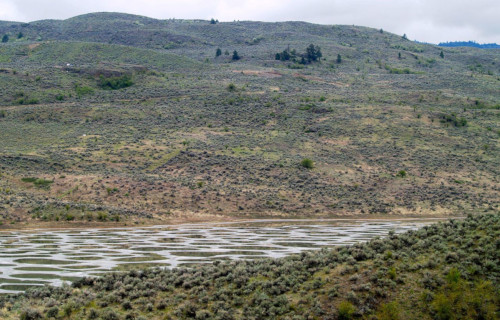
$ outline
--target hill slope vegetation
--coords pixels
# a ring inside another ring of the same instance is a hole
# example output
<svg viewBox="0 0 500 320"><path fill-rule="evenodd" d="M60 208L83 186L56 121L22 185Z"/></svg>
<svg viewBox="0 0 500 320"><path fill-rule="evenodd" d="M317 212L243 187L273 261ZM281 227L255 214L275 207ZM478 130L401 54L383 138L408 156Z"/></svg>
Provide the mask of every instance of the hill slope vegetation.
<svg viewBox="0 0 500 320"><path fill-rule="evenodd" d="M101 13L81 16L62 21L50 20L28 23L0 22L0 35L9 34L9 41L0 45L0 220L4 227L16 227L26 222L71 223L147 220L158 221L175 218L282 216L371 215L444 215L498 211L500 165L499 146L499 115L500 51L469 48L445 48L412 42L389 32L357 26L327 26L296 22L271 23L253 22L212 23L198 20L160 20L114 13ZM322 56L302 65L301 57L310 45L321 50ZM276 60L276 54L295 53L297 59ZM232 60L235 50L241 59ZM35 184L38 178L49 183Z"/></svg>

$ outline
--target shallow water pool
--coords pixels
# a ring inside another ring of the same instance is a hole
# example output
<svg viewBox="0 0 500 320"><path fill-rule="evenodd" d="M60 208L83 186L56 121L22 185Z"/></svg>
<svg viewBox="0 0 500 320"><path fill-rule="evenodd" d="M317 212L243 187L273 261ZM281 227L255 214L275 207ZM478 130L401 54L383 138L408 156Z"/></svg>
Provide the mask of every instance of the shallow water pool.
<svg viewBox="0 0 500 320"><path fill-rule="evenodd" d="M436 221L436 219L402 220L345 220L257 220L241 222L192 224L111 229L44 230L8 232L0 232L0 293L19 292L29 287L47 284L57 285L90 275L96 275L114 270L128 270L132 268L151 267L166 267L191 266L204 263L211 263L216 260L241 259L255 259L263 257L281 257L303 251L356 243L380 236L386 236L391 229L398 233L417 228Z"/></svg>

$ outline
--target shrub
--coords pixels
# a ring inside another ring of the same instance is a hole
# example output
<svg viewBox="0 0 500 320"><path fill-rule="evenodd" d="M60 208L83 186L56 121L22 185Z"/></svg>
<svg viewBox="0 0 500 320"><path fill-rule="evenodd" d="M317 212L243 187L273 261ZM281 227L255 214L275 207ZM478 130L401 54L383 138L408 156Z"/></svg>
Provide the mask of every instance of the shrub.
<svg viewBox="0 0 500 320"><path fill-rule="evenodd" d="M109 218L108 217L107 213L101 211L97 213L97 219L100 221L105 221Z"/></svg>
<svg viewBox="0 0 500 320"><path fill-rule="evenodd" d="M39 179L37 179L33 182L35 186L40 187L46 187L53 183L55 181L42 179L41 178Z"/></svg>
<svg viewBox="0 0 500 320"><path fill-rule="evenodd" d="M49 318L56 318L58 316L59 310L56 306L52 307L46 312L46 317Z"/></svg>
<svg viewBox="0 0 500 320"><path fill-rule="evenodd" d="M208 311L203 309L201 310L196 311L195 319L200 320L206 319L210 319L211 315L212 314Z"/></svg>
<svg viewBox="0 0 500 320"><path fill-rule="evenodd" d="M341 320L348 320L352 319L355 309L353 305L349 302L347 301L343 301L339 304L338 309L338 319Z"/></svg>
<svg viewBox="0 0 500 320"><path fill-rule="evenodd" d="M456 127L463 127L467 126L467 121L466 119L462 117L458 118L457 117L456 115L452 113L451 115L442 115L441 118L440 122L443 123L451 123Z"/></svg>
<svg viewBox="0 0 500 320"><path fill-rule="evenodd" d="M301 162L301 166L306 168L308 169L312 169L314 166L314 164L312 160L308 158L304 158Z"/></svg>
<svg viewBox="0 0 500 320"><path fill-rule="evenodd" d="M457 284L461 277L461 275L458 269L456 268L452 268L448 273L446 277L447 283L451 285L452 284Z"/></svg>
<svg viewBox="0 0 500 320"><path fill-rule="evenodd" d="M396 271L395 267L391 267L393 268L389 269L388 274L389 278L393 280L395 279L397 274Z"/></svg>
<svg viewBox="0 0 500 320"><path fill-rule="evenodd" d="M389 71L389 73L394 74L414 74L415 72L408 68L398 69L400 68L394 68L388 65L385 65L385 69Z"/></svg>
<svg viewBox="0 0 500 320"><path fill-rule="evenodd" d="M397 174L397 176L401 178L405 178L407 174L405 170L400 170Z"/></svg>
<svg viewBox="0 0 500 320"><path fill-rule="evenodd" d="M16 103L22 105L29 105L38 104L39 102L39 100L35 98L30 98L25 97L21 98L20 97L17 101L16 99Z"/></svg>
<svg viewBox="0 0 500 320"><path fill-rule="evenodd" d="M119 320L119 315L113 310L108 308L104 310L101 315L101 319L106 320Z"/></svg>
<svg viewBox="0 0 500 320"><path fill-rule="evenodd" d="M89 95L94 93L94 89L91 88L87 86L82 86L78 84L76 85L75 86L75 91L78 97L84 96L85 95Z"/></svg>
<svg viewBox="0 0 500 320"><path fill-rule="evenodd" d="M380 308L380 310L378 314L378 319L383 320L396 320L400 319L400 307L398 303L396 302L389 302L391 303L382 304Z"/></svg>
<svg viewBox="0 0 500 320"><path fill-rule="evenodd" d="M26 178L22 178L21 181L29 183L33 183L36 187L43 188L48 188L50 184L51 184L55 181L51 180L46 180L42 178L28 177L24 177Z"/></svg>
<svg viewBox="0 0 500 320"><path fill-rule="evenodd" d="M91 320L97 319L99 316L98 312L94 309L92 307L89 311L88 319Z"/></svg>
<svg viewBox="0 0 500 320"><path fill-rule="evenodd" d="M164 310L169 305L169 301L167 299L163 299L161 300L157 303L156 308L159 310Z"/></svg>
<svg viewBox="0 0 500 320"><path fill-rule="evenodd" d="M441 320L445 320L452 319L453 311L453 305L450 299L449 299L443 294L438 294L432 303L432 307L435 313L434 318L434 319Z"/></svg>
<svg viewBox="0 0 500 320"><path fill-rule="evenodd" d="M20 315L20 320L36 320L41 319L43 318L42 314L38 310L30 308L26 308L28 309L23 310Z"/></svg>
<svg viewBox="0 0 500 320"><path fill-rule="evenodd" d="M73 305L71 303L67 303L69 304L64 305L63 310L64 315L68 317L70 317L73 312Z"/></svg>
<svg viewBox="0 0 500 320"><path fill-rule="evenodd" d="M106 186L106 191L108 196L109 196L118 192L119 191L118 188L114 187L115 188L107 187Z"/></svg>
<svg viewBox="0 0 500 320"><path fill-rule="evenodd" d="M132 76L127 74L117 77L105 77L101 75L98 82L98 86L103 89L108 90L116 90L132 86L134 83L132 80Z"/></svg>

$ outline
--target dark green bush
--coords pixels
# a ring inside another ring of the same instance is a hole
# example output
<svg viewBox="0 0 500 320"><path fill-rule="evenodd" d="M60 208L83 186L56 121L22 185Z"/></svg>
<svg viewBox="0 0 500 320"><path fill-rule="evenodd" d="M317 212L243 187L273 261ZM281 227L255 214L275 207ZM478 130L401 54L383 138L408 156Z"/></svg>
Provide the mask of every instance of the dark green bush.
<svg viewBox="0 0 500 320"><path fill-rule="evenodd" d="M400 170L397 174L397 176L401 178L405 178L407 174L405 170Z"/></svg>
<svg viewBox="0 0 500 320"><path fill-rule="evenodd" d="M312 169L314 166L314 164L312 160L308 158L304 158L301 162L301 166L306 168L308 169Z"/></svg>
<svg viewBox="0 0 500 320"><path fill-rule="evenodd" d="M115 77L105 77L101 75L98 82L98 86L102 89L109 90L116 90L129 87L133 85L134 83L131 75L126 74L121 76Z"/></svg>
<svg viewBox="0 0 500 320"><path fill-rule="evenodd" d="M466 119L462 117L459 118L454 114L453 113L449 115L443 115L441 118L440 122L443 123L451 123L456 127L463 127L467 126L467 121Z"/></svg>
<svg viewBox="0 0 500 320"><path fill-rule="evenodd" d="M227 90L231 92L234 91L236 91L236 87L235 84L231 83L227 86Z"/></svg>
<svg viewBox="0 0 500 320"><path fill-rule="evenodd" d="M22 105L31 105L38 104L39 102L39 100L35 98L30 98L25 97L21 98L20 97L17 101L16 99L16 103Z"/></svg>

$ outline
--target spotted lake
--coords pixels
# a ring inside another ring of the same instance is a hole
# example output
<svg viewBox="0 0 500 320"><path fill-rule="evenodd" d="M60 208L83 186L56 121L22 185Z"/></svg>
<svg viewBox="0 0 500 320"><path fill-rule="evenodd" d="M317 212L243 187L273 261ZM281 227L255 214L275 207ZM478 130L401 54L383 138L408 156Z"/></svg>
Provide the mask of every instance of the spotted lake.
<svg viewBox="0 0 500 320"><path fill-rule="evenodd" d="M229 223L198 224L110 229L43 230L30 231L0 232L0 293L17 292L22 291L29 287L46 284L59 285L87 275L95 275L112 270L127 270L132 268L157 266L171 268L212 262L216 260L239 259L255 259L265 257L281 257L307 250L311 250L366 241L377 236L385 236L392 230L397 233L412 229L416 229L435 220L337 220L263 220Z"/></svg>

